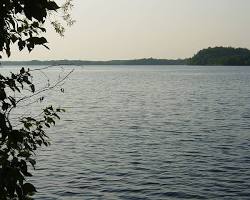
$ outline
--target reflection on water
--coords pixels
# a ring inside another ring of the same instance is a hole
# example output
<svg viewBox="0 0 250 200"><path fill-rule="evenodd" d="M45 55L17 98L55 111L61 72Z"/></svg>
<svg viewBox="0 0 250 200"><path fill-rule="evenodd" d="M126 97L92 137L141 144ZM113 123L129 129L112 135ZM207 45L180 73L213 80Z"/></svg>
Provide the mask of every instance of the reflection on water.
<svg viewBox="0 0 250 200"><path fill-rule="evenodd" d="M136 66L127 67L123 66L89 66L81 69L77 68L65 86L65 94L61 96L57 95L51 95L47 102L63 105L68 110L56 127L50 130L52 145L39 153L37 169L34 174L33 179L39 190L36 196L36 200L69 199L126 199L130 200L189 199L249 199L250 191L250 67L234 67ZM59 72L56 70L49 70L48 74L54 76Z"/></svg>

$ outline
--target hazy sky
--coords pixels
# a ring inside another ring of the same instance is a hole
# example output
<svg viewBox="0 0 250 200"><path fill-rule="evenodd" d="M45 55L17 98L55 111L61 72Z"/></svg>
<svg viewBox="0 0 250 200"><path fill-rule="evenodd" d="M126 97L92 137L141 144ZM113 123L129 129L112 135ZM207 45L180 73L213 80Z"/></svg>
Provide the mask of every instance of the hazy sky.
<svg viewBox="0 0 250 200"><path fill-rule="evenodd" d="M192 56L197 50L211 46L229 46L250 48L250 0L74 0L73 18L77 21L73 27L69 28L66 32L65 37L61 38L50 29L47 34L49 42L50 51L40 47L37 48L30 54L25 51L20 53L16 51L12 56L11 60L50 59L81 59L94 60L125 59L151 57L160 58L183 58Z"/></svg>

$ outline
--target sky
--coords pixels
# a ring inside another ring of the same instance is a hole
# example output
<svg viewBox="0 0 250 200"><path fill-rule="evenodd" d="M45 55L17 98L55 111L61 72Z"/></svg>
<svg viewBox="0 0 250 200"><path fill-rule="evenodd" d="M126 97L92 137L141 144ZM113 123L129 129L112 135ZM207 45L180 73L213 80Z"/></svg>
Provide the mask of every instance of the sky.
<svg viewBox="0 0 250 200"><path fill-rule="evenodd" d="M10 60L43 60L66 59L95 60L128 59L156 57L157 58L167 58L171 59L192 57L199 50L204 48L218 46L226 46L250 48L250 0L74 0L74 7L72 11L72 16L76 22L72 27L67 28L65 36L61 38L49 25L46 35L49 42L50 51L43 47L37 47L31 54L26 51L18 52L17 47L13 52ZM64 0L59 0L56 2L61 2Z"/></svg>

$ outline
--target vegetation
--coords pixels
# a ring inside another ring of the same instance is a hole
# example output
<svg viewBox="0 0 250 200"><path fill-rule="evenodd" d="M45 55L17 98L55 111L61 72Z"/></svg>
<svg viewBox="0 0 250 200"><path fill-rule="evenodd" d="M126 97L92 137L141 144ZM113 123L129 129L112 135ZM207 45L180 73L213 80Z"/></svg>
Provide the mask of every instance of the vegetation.
<svg viewBox="0 0 250 200"><path fill-rule="evenodd" d="M143 58L145 59L124 60L120 60L102 61L94 61L74 60L61 60L41 61L37 60L27 61L10 61L2 62L3 65L51 65L182 65L186 64L186 59L179 59L175 60L161 59L147 58Z"/></svg>
<svg viewBox="0 0 250 200"><path fill-rule="evenodd" d="M21 200L30 199L30 197L36 190L34 185L27 181L27 177L32 176L29 171L30 167L35 167L36 162L34 158L35 152L41 146L49 144L48 138L45 132L45 128L48 128L55 124L55 119L60 118L58 114L64 110L59 108L56 109L51 106L46 107L40 114L35 117L29 116L24 116L14 120L10 117L13 110L15 110L21 103L30 99L36 97L35 103L43 101L43 97L39 95L43 92L58 86L65 78L61 79L53 85L48 85L43 88L37 89L33 83L32 74L32 70L22 68L18 73L10 73L10 76L5 76L0 74L0 200L12 200L17 199ZM48 20L50 15L54 13L60 9L56 2L51 0L1 0L0 5L0 53L9 56L11 55L11 47L16 43L20 51L26 48L30 51L34 49L36 45L42 45L48 49L46 38L40 35L46 31L43 25ZM73 23L67 11L72 5L70 0L68 0L62 8L63 18L69 26ZM60 22L52 20L52 24L58 33L63 35L64 29ZM25 105L29 106L32 102Z"/></svg>
<svg viewBox="0 0 250 200"><path fill-rule="evenodd" d="M247 49L242 48L222 47L217 47L213 48L210 48L204 49L200 51L190 59L189 58L188 64L193 65L232 65L237 66L246 65L250 65L250 51Z"/></svg>
<svg viewBox="0 0 250 200"><path fill-rule="evenodd" d="M213 48L209 47L209 48L201 50L195 55L191 58L187 59L162 59L146 58L142 59L124 60L97 61L73 60L61 60L41 61L37 60L27 61L6 61L1 63L4 65L62 65L233 65L238 66L245 65L250 66L250 50L242 48L222 47L215 47Z"/></svg>

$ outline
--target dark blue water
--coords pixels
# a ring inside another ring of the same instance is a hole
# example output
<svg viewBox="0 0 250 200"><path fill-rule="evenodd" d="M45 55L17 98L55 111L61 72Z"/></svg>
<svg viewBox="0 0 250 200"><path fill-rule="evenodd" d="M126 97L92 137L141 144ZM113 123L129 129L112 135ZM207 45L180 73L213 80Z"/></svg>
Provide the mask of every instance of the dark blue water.
<svg viewBox="0 0 250 200"><path fill-rule="evenodd" d="M57 126L50 131L52 146L39 152L37 169L33 179L39 190L36 196L36 200L69 199L79 200L86 199L130 200L189 199L214 199L218 200L245 199L250 199L250 67L225 67L159 66L133 66L129 67L121 66L92 66L81 68L77 68L65 85L65 93L61 95L51 95L50 101L66 107L67 111ZM53 75L57 74L58 70L49 70L48 74Z"/></svg>

